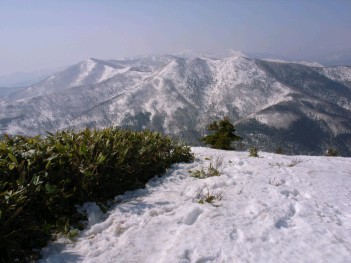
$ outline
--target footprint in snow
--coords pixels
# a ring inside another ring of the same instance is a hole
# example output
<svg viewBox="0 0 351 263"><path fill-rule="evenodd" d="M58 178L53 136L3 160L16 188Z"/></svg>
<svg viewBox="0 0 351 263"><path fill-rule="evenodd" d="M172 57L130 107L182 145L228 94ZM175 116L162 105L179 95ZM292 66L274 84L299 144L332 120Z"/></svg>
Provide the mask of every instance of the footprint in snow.
<svg viewBox="0 0 351 263"><path fill-rule="evenodd" d="M233 228L229 235L231 241L235 241L240 240L243 238L243 234L242 231L236 228L234 224L233 227Z"/></svg>
<svg viewBox="0 0 351 263"><path fill-rule="evenodd" d="M217 258L217 256L203 256L205 257L201 257L194 262L196 263L201 263L214 262Z"/></svg>
<svg viewBox="0 0 351 263"><path fill-rule="evenodd" d="M292 203L289 207L288 211L286 212L285 216L282 217L277 220L275 224L275 227L279 229L284 228L288 228L293 226L292 219L292 218L295 214L296 213L296 209L294 205Z"/></svg>
<svg viewBox="0 0 351 263"><path fill-rule="evenodd" d="M291 197L296 197L299 193L300 192L296 189L292 189L294 190L284 190L280 192L280 193L288 198Z"/></svg>
<svg viewBox="0 0 351 263"><path fill-rule="evenodd" d="M183 218L182 222L187 225L192 225L197 221L199 217L203 212L204 211L200 208L197 207L195 208Z"/></svg>
<svg viewBox="0 0 351 263"><path fill-rule="evenodd" d="M237 164L240 166L244 165L244 163L241 159Z"/></svg>

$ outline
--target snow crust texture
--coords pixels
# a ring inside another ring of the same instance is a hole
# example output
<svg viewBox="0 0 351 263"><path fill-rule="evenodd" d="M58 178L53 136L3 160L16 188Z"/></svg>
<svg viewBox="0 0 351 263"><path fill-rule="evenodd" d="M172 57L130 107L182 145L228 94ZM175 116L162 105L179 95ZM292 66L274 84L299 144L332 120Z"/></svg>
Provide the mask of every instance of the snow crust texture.
<svg viewBox="0 0 351 263"><path fill-rule="evenodd" d="M42 250L43 258L39 263L48 262L54 263L67 262L177 262L181 263L224 262L350 262L351 254L351 158L298 156L288 156L265 153L259 153L259 158L249 158L247 152L222 151L205 148L193 148L196 158L192 164L177 164L162 177L151 180L145 189L130 192L116 198L116 203L106 215L102 214L95 204L84 204L89 218L89 228L80 233L76 241L72 242L62 238ZM198 179L190 176L189 171L207 167L217 160L223 161L220 167L221 176ZM199 204L199 196L208 189L210 193L221 195L222 199L211 203Z"/></svg>

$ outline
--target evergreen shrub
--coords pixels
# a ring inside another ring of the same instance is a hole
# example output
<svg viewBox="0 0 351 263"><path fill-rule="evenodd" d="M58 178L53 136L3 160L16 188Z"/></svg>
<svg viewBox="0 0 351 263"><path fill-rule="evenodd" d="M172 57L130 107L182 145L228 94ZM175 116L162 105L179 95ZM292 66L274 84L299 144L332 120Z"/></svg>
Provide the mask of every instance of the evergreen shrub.
<svg viewBox="0 0 351 263"><path fill-rule="evenodd" d="M220 122L215 121L208 125L207 128L212 134L205 136L201 139L202 142L211 146L211 148L227 150L231 150L234 149L232 145L233 142L236 141L241 140L242 138L235 134L236 129L235 129L233 124L230 121L228 117L224 117L223 119L219 121Z"/></svg>
<svg viewBox="0 0 351 263"><path fill-rule="evenodd" d="M333 148L329 148L326 152L325 155L330 157L334 157L339 155L338 150Z"/></svg>
<svg viewBox="0 0 351 263"><path fill-rule="evenodd" d="M108 128L103 130L63 131L43 137L6 136L0 143L0 262L23 262L32 260L39 256L34 252L43 247L58 232L69 234L73 227L80 227L79 222L84 216L76 211L75 206L91 200L103 205L108 200L127 191L142 187L150 178L163 173L174 163L191 161L193 157L190 148L159 133L148 131L138 132L123 130L115 128Z"/></svg>
<svg viewBox="0 0 351 263"><path fill-rule="evenodd" d="M260 157L258 155L258 151L256 147L253 147L249 149L249 157Z"/></svg>

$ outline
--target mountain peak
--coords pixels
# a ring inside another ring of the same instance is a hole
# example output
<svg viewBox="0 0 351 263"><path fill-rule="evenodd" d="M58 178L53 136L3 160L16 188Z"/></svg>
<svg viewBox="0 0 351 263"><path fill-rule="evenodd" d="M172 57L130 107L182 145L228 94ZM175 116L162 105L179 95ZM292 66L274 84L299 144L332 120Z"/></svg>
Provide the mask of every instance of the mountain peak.
<svg viewBox="0 0 351 263"><path fill-rule="evenodd" d="M351 74L351 68L345 67L328 68L293 64L272 63L264 60L247 58L243 52L230 50L223 58L197 55L190 51L184 52L194 58L166 55L152 56L131 60L100 60L91 58L74 65L35 85L14 95L4 103L0 103L0 132L12 134L35 134L67 128L73 128L117 126L138 129L146 128L160 131L183 139L191 144L197 144L208 122L227 115L235 122L239 135L245 139L246 146L253 146L272 151L279 146L285 147L286 153L321 154L328 147L337 147L341 154L351 156L351 149L348 143L351 137L351 85L349 81Z"/></svg>

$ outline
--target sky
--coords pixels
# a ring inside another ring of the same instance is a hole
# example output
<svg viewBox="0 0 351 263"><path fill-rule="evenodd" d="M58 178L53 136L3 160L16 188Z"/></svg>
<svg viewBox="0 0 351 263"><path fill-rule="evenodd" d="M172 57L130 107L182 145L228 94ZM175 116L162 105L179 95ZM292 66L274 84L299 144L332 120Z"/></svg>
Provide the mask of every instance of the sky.
<svg viewBox="0 0 351 263"><path fill-rule="evenodd" d="M351 0L345 0L212 0L73 0L0 0L0 76L16 72L26 72L67 66L91 57L103 59L116 59L130 56L152 54L177 53L188 50L209 54L223 54L230 50L239 50L245 53L270 57L274 56L296 60L316 61L329 64L351 64Z"/></svg>

